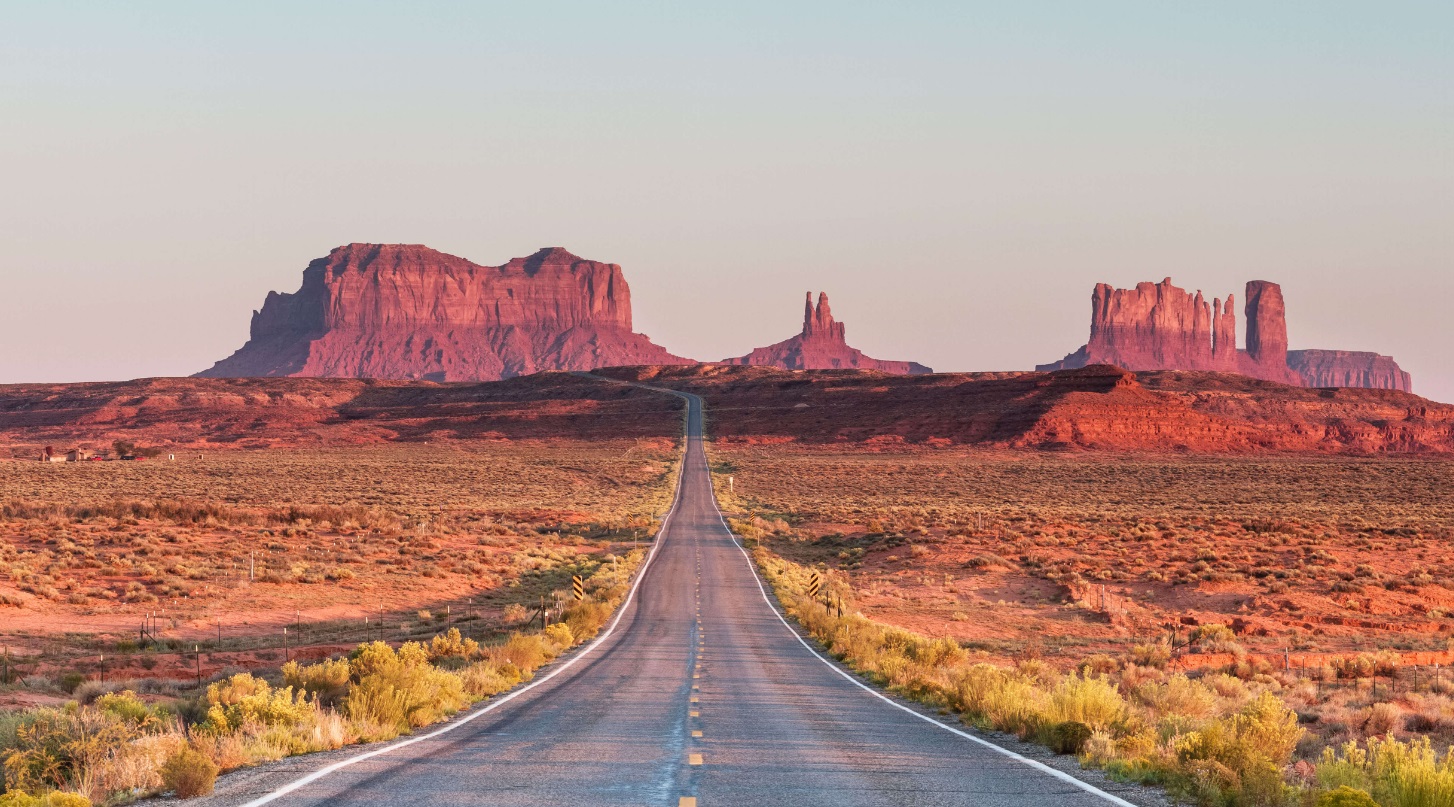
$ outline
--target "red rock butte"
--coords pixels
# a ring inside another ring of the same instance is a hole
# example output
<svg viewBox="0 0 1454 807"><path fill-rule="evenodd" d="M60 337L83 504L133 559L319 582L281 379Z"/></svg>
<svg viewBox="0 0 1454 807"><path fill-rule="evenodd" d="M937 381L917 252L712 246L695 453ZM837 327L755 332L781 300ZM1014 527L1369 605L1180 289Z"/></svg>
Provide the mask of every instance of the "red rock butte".
<svg viewBox="0 0 1454 807"><path fill-rule="evenodd" d="M261 310L253 313L250 338L240 350L197 376L214 378L298 376L449 381L488 381L551 370L589 370L604 366L690 364L632 330L630 291L619 265L584 260L560 248L547 248L497 267L484 266L419 245L350 244L308 264L299 291L291 293L270 292Z"/></svg>
<svg viewBox="0 0 1454 807"><path fill-rule="evenodd" d="M899 375L919 375L931 373L931 368L914 362L880 360L869 357L846 343L846 330L844 325L833 318L826 293L820 293L815 308L810 290L806 297L803 328L800 334L770 346L758 348L744 356L722 360L721 364L741 366L763 366L789 370L857 369L870 370Z"/></svg>
<svg viewBox="0 0 1454 807"><path fill-rule="evenodd" d="M1247 320L1246 349L1237 349L1237 327L1233 296L1207 301L1199 290L1193 295L1175 286L1169 277L1158 284L1142 282L1133 289L1116 289L1102 282L1093 290L1091 329L1088 343L1058 362L1036 367L1045 372L1107 364L1135 371L1171 370L1232 372L1267 381L1318 388L1355 387L1412 391L1411 377L1392 358L1369 352L1322 350L1289 351L1285 304L1280 285L1266 281L1247 282L1244 314Z"/></svg>

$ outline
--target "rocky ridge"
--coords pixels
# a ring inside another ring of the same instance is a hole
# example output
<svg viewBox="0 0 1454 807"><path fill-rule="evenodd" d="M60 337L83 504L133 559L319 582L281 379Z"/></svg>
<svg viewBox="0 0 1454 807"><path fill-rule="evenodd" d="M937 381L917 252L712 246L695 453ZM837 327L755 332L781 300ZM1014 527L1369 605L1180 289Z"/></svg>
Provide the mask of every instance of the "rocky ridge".
<svg viewBox="0 0 1454 807"><path fill-rule="evenodd" d="M850 444L871 449L905 444L936 448L957 446L1009 449L1215 453L1454 454L1454 407L1393 390L1303 388L1218 372L1132 372L1102 365L1051 373L1013 372L911 376L843 371L796 372L767 367L698 365L604 368L599 374L701 393L714 417L714 439L755 443ZM449 384L326 378L156 379L109 383L0 385L0 448L13 457L33 460L44 445L105 448L118 438L165 448L221 449L476 440L675 436L680 405L657 393L566 373L543 373L497 382Z"/></svg>
<svg viewBox="0 0 1454 807"><path fill-rule="evenodd" d="M723 360L720 364L742 366L762 366L790 370L859 369L901 375L918 375L932 373L931 368L914 362L881 360L872 358L847 344L845 326L833 317L826 292L820 292L815 308L811 290L806 296L803 329L800 334L770 346L758 348L743 356Z"/></svg>

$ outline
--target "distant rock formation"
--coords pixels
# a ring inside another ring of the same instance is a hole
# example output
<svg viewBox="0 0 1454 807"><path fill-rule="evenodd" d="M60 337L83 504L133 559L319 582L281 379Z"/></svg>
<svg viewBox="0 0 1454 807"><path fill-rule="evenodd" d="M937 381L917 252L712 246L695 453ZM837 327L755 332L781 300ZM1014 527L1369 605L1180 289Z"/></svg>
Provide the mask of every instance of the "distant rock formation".
<svg viewBox="0 0 1454 807"><path fill-rule="evenodd" d="M1116 289L1104 283L1096 285L1092 295L1092 317L1089 342L1057 363L1037 366L1037 371L1054 371L1106 364L1136 371L1172 370L1234 372L1254 378L1299 386L1326 387L1365 387L1411 391L1411 378L1390 358L1368 353L1317 350L1289 351L1285 302L1279 285L1265 281L1247 282L1244 312L1247 319L1245 350L1238 350L1233 296L1207 302L1199 290L1194 295L1174 286L1169 277L1158 284L1144 282L1131 289Z"/></svg>
<svg viewBox="0 0 1454 807"><path fill-rule="evenodd" d="M918 375L932 373L931 368L914 362L877 360L866 356L861 351L847 345L845 326L833 318L826 293L820 293L815 309L811 291L806 296L803 331L797 336L769 346L755 349L745 356L723 360L720 364L766 366L789 370L862 369L902 375Z"/></svg>
<svg viewBox="0 0 1454 807"><path fill-rule="evenodd" d="M1246 286L1245 314L1247 318L1246 351L1239 355L1239 372L1250 377L1296 385L1302 381L1287 365L1288 339L1285 304L1279 284L1263 281L1249 281Z"/></svg>
<svg viewBox="0 0 1454 807"><path fill-rule="evenodd" d="M300 290L292 294L270 292L261 310L253 313L250 340L234 354L201 373L199 377L252 377L295 376L462 381L496 380L547 370L584 370L617 365L691 363L632 331L630 292L619 265L583 260L561 248L547 248L497 267L484 266L419 245L350 244L308 264Z"/></svg>
<svg viewBox="0 0 1454 807"><path fill-rule="evenodd" d="M1411 375L1400 368L1393 358L1371 352L1363 352L1313 349L1289 351L1288 364L1300 377L1307 387L1350 387L1412 391Z"/></svg>
<svg viewBox="0 0 1454 807"><path fill-rule="evenodd" d="M1219 299L1208 303L1198 291L1194 296L1173 285L1169 278L1158 284L1143 282L1133 289L1116 289L1105 283L1097 284L1092 294L1092 315L1090 339L1086 345L1057 364L1043 366L1036 369L1072 369L1097 364L1107 364L1135 370L1174 367L1201 370L1235 370L1235 316L1231 311L1230 296L1225 305Z"/></svg>

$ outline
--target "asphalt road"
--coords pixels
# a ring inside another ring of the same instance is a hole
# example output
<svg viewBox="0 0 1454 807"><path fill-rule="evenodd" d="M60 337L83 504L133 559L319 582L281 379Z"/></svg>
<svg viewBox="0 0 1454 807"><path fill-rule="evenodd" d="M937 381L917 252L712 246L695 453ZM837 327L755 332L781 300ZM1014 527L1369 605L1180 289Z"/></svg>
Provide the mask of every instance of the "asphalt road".
<svg viewBox="0 0 1454 807"><path fill-rule="evenodd" d="M942 725L875 694L809 649L771 607L746 556L726 529L715 504L701 437L701 403L690 399L688 448L676 504L631 600L613 631L597 645L546 671L554 677L442 732L356 761L359 751L298 783L306 763L282 780L275 774L217 800L235 804L366 806L394 805L543 805L699 807L770 805L977 805L1105 805L1125 802L1067 776L958 733L950 718Z"/></svg>

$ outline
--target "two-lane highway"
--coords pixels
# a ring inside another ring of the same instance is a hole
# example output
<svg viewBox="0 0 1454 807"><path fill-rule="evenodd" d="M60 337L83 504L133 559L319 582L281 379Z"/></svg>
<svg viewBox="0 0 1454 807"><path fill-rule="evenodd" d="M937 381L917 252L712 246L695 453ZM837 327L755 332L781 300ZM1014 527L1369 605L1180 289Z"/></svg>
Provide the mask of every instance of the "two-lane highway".
<svg viewBox="0 0 1454 807"><path fill-rule="evenodd" d="M702 438L701 400L683 395L688 401L687 448L676 500L630 600L597 644L545 670L533 686L492 701L465 721L339 762L284 785L263 778L248 792L218 793L215 804L342 805L570 805L595 806L765 805L1073 805L1128 804L1087 784L1006 752L882 697L823 659L792 631L769 602L748 558L726 528L715 503Z"/></svg>

